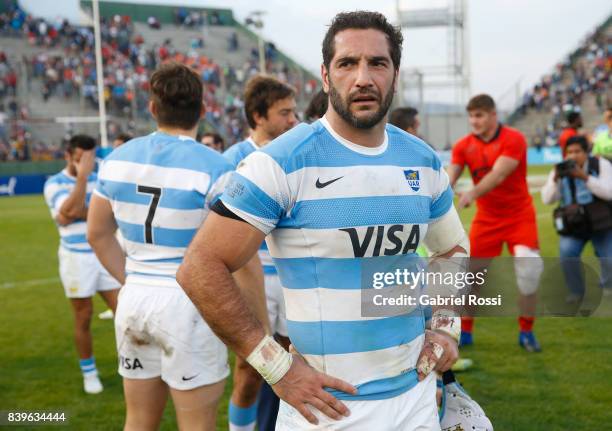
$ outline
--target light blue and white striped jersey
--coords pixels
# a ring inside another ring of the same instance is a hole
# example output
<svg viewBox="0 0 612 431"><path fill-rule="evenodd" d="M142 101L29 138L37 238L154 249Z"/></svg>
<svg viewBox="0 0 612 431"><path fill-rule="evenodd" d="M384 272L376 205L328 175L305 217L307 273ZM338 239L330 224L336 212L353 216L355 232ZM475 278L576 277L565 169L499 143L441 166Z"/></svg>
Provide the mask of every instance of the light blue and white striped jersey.
<svg viewBox="0 0 612 431"><path fill-rule="evenodd" d="M223 153L223 156L227 158L234 167L235 170L239 163L251 153L259 149L257 145L250 136L245 140L235 144ZM277 274L277 271L274 265L267 246L266 242L263 242L258 252L264 273L270 275Z"/></svg>
<svg viewBox="0 0 612 431"><path fill-rule="evenodd" d="M246 139L231 146L223 152L223 156L236 168L240 162L247 156L260 148L257 145L250 136L249 138Z"/></svg>
<svg viewBox="0 0 612 431"><path fill-rule="evenodd" d="M175 280L176 271L181 263L187 247L207 215L210 207L222 192L233 167L218 153L186 136L173 136L159 132L146 136L134 139L116 149L104 160L99 173L95 194L110 201L117 224L123 237L126 250L126 270L128 281L165 286L179 287Z"/></svg>
<svg viewBox="0 0 612 431"><path fill-rule="evenodd" d="M233 175L221 199L226 207L267 235L267 243L283 287L290 339L294 346L315 369L345 380L357 387L359 392L356 396L331 391L341 399L382 399L397 396L417 384L416 362L424 342L424 320L422 310L414 308L399 316L374 318L361 316L361 270L364 264L379 256L412 255L427 233L428 225L446 214L452 208L452 192L447 175L434 151L423 141L389 124L386 128L384 143L377 148L366 148L347 141L333 131L326 120L322 119L310 125L301 124L247 157Z"/></svg>
<svg viewBox="0 0 612 431"><path fill-rule="evenodd" d="M69 174L66 168L60 172L48 178L44 186L44 196L47 204L51 212L52 218L55 220L62 205L69 196L76 184L76 178ZM60 239L60 245L69 251L78 252L93 252L86 238L87 228L86 220L76 220L68 225L60 225L56 222L59 231ZM87 180L86 203L88 205L96 183L96 173L91 173Z"/></svg>

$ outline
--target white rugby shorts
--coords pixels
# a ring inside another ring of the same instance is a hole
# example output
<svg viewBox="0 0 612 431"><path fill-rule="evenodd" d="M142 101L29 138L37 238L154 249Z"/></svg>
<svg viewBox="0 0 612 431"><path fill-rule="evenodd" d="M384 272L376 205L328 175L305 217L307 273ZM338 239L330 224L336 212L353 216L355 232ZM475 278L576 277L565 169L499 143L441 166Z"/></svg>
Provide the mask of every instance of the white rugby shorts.
<svg viewBox="0 0 612 431"><path fill-rule="evenodd" d="M311 424L293 407L281 400L276 425L276 431L316 430L353 431L370 431L374 430L387 431L439 431L440 427L436 397L436 374L432 372L426 379L416 385L408 391L395 397L381 400L347 401L342 401L352 413L348 416L337 421L328 417L313 407L309 407L320 422L316 425Z"/></svg>
<svg viewBox="0 0 612 431"><path fill-rule="evenodd" d="M121 376L132 379L145 379L159 377L172 388L180 390L187 390L218 382L227 377L229 372L227 348L204 321L193 304L177 283L175 287L163 287L130 282L129 278L120 292L115 320L115 331L119 362L118 370Z"/></svg>
<svg viewBox="0 0 612 431"><path fill-rule="evenodd" d="M93 252L74 252L60 246L58 253L60 278L64 287L65 293L68 298L86 298L93 297L97 292L118 289L121 287L118 281L111 276L101 264Z"/></svg>

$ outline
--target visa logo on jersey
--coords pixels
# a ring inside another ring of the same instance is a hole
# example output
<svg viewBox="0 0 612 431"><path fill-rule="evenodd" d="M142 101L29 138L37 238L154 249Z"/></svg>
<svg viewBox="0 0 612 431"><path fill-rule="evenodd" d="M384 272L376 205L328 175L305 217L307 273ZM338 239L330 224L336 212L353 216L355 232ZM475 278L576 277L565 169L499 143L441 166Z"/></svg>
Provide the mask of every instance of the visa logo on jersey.
<svg viewBox="0 0 612 431"><path fill-rule="evenodd" d="M404 170L404 174L407 181L411 189L416 192L420 189L420 181L419 172L415 170Z"/></svg>
<svg viewBox="0 0 612 431"><path fill-rule="evenodd" d="M347 233L349 237L353 251L355 257L367 257L403 255L416 252L419 245L420 237L420 229L419 225L396 225L390 225L368 226L362 236L357 228L343 228L339 230ZM373 243L372 251L368 251L369 247ZM383 247L384 243L387 246Z"/></svg>

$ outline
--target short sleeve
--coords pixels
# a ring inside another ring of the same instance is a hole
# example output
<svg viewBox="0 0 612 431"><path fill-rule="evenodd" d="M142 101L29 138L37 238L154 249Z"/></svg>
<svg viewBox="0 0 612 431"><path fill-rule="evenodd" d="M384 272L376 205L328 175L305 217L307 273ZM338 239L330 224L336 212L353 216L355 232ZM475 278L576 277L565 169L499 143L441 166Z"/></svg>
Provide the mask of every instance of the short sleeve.
<svg viewBox="0 0 612 431"><path fill-rule="evenodd" d="M274 229L289 207L291 199L286 174L280 165L269 155L261 151L255 151L245 158L240 164L237 171L233 173L223 194L220 199L226 207L241 218L267 235Z"/></svg>
<svg viewBox="0 0 612 431"><path fill-rule="evenodd" d="M463 149L464 145L463 146L463 141L459 141L456 145L454 145L451 151L451 164L456 164L461 166L465 166L465 158Z"/></svg>
<svg viewBox="0 0 612 431"><path fill-rule="evenodd" d="M59 184L48 180L44 187L44 194L45 200L51 212L53 218L57 217L57 216L62 205L69 196L70 190L59 186Z"/></svg>
<svg viewBox="0 0 612 431"><path fill-rule="evenodd" d="M443 216L451 209L453 202L453 191L451 187L448 175L442 167L440 167L434 172L432 190L432 201L430 207L430 221L433 221Z"/></svg>
<svg viewBox="0 0 612 431"><path fill-rule="evenodd" d="M506 139L504 143L502 144L503 146L500 156L505 156L520 161L524 156L527 148L527 144L524 137L519 134L517 134L510 137L510 139Z"/></svg>
<svg viewBox="0 0 612 431"><path fill-rule="evenodd" d="M104 199L109 200L110 196L106 188L105 174L107 169L107 163L102 163L99 172L98 172L96 184L93 193L98 196Z"/></svg>
<svg viewBox="0 0 612 431"><path fill-rule="evenodd" d="M235 144L227 149L222 155L235 169L241 160L242 160L243 156L240 152L239 149L239 144Z"/></svg>
<svg viewBox="0 0 612 431"><path fill-rule="evenodd" d="M211 208L217 200L218 200L229 183L233 172L228 165L228 169L220 172L216 174L211 177L211 185L208 191L206 198L206 208Z"/></svg>

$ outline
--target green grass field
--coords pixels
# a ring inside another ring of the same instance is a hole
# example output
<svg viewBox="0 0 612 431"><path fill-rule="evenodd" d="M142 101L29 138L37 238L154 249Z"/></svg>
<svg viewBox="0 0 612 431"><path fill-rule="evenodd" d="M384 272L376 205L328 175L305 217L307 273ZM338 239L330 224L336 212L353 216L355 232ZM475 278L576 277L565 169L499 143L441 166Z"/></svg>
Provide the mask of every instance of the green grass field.
<svg viewBox="0 0 612 431"><path fill-rule="evenodd" d="M122 427L124 415L121 381L116 371L117 363L112 323L94 318L92 325L96 360L105 389L101 395L84 395L72 337L72 315L57 275L57 233L41 196L0 198L0 307L0 411L55 410L68 412L71 430L116 430ZM487 412L497 430L551 431L612 429L612 318L542 318L537 321L536 330L544 350L542 354L529 355L516 346L517 326L514 318L482 318L476 322L474 334L476 345L462 351L464 355L475 360L475 368L460 376L460 381ZM535 195L542 252L543 256L556 256L558 241L551 224L551 207L544 207ZM218 430L227 429L226 410L230 387L228 382L218 417ZM168 403L161 429L177 429L172 406ZM467 228L473 215L472 209L461 213ZM94 306L96 314L106 309L98 298ZM531 172L539 174L547 171L540 168Z"/></svg>

